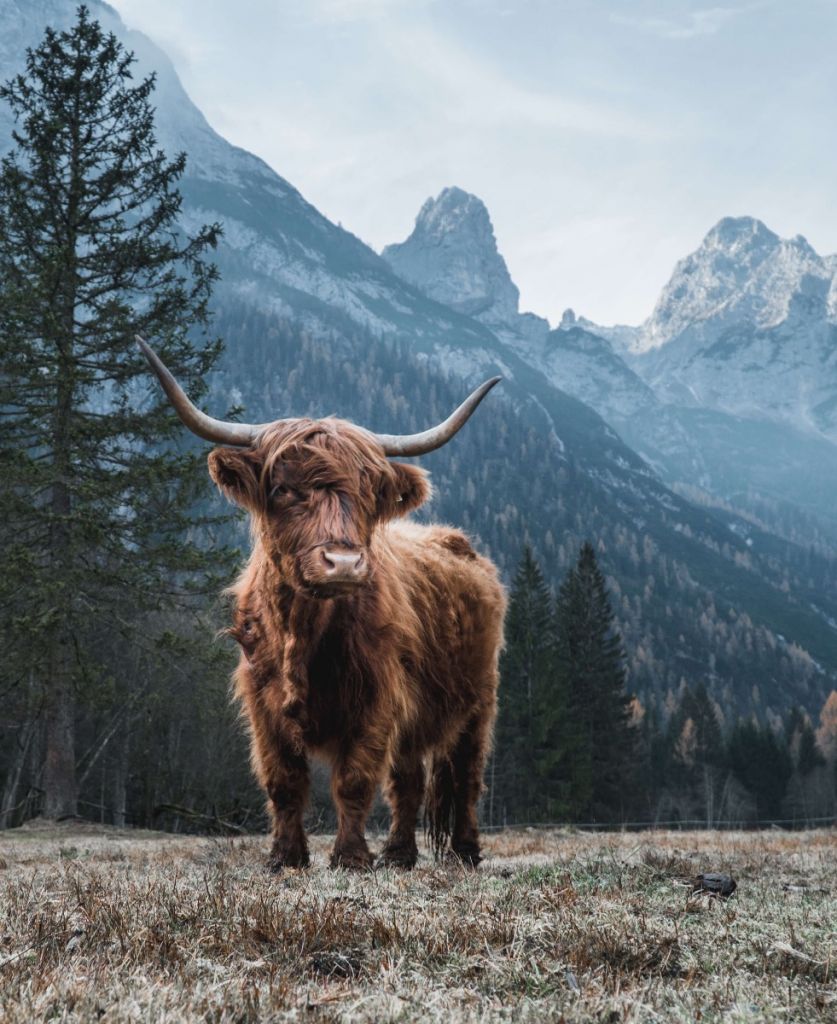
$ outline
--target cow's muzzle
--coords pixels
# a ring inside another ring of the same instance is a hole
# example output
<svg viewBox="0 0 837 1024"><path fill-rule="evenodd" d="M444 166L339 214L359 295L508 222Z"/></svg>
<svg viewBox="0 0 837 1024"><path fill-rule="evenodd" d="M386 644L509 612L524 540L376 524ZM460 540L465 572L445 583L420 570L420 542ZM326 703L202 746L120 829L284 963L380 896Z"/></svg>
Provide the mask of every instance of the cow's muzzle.
<svg viewBox="0 0 837 1024"><path fill-rule="evenodd" d="M351 592L367 582L369 575L368 558L364 550L337 546L323 545L310 553L304 568L304 574L307 585L315 593L325 596L334 596Z"/></svg>

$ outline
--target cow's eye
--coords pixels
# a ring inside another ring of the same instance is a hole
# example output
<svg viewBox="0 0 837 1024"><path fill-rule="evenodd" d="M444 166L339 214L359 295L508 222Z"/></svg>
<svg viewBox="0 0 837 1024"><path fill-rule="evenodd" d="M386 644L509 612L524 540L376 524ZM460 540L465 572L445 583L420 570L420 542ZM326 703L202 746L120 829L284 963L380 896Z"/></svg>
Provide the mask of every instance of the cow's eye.
<svg viewBox="0 0 837 1024"><path fill-rule="evenodd" d="M269 495L270 501L275 501L290 497L297 500L301 497L298 491L284 484L277 484L271 490Z"/></svg>

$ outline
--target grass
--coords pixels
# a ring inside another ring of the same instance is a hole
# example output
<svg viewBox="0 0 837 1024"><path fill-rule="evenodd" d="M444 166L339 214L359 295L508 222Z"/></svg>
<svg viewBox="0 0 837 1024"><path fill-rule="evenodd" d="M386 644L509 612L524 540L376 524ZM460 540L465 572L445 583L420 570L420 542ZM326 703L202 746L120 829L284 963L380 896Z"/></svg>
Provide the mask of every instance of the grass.
<svg viewBox="0 0 837 1024"><path fill-rule="evenodd" d="M837 1021L837 835L833 832L582 834L567 832L508 832L487 838L487 860L476 873L422 859L416 871L351 875L326 869L328 837L313 838L313 868L276 878L263 871L267 840L187 838L70 825L0 833L0 1021L15 1024L34 1020L212 1022L287 1021L471 1021L652 1022ZM688 880L701 871L725 871L737 877L738 891L730 901L692 895Z"/></svg>

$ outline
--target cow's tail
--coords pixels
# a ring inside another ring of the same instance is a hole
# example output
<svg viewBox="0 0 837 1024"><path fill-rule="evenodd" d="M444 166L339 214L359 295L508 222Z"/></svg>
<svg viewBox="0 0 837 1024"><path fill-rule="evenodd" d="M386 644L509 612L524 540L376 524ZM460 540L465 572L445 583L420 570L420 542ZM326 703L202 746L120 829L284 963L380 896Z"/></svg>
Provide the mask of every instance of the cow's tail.
<svg viewBox="0 0 837 1024"><path fill-rule="evenodd" d="M431 761L425 801L425 830L436 860L440 860L447 850L452 832L454 811L454 781L453 768L449 756L435 755Z"/></svg>

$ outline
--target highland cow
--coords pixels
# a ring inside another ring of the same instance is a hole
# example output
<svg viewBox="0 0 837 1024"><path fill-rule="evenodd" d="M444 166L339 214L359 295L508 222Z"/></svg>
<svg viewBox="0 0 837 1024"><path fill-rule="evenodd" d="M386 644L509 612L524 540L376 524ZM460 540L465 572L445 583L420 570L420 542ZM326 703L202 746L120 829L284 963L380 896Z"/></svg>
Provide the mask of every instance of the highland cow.
<svg viewBox="0 0 837 1024"><path fill-rule="evenodd" d="M435 853L447 852L473 866L480 861L477 806L494 723L505 598L493 563L476 553L463 533L446 526L413 524L402 518L429 498L427 473L417 467L388 460L388 455L416 456L450 441L499 378L484 383L443 424L415 436L377 435L341 419L288 419L258 426L211 419L195 408L155 353L139 338L138 342L184 424L201 438L227 444L209 454L209 473L222 492L250 514L254 548L243 572L231 591L236 601L232 634L242 648L234 686L249 724L253 769L267 795L274 833L269 865L274 871L308 866L309 854L303 819L309 788L309 755L330 761L338 827L330 865L366 869L375 862L365 839L365 825L378 784L391 808L391 827L380 857L381 864L412 868L417 860L416 825L422 802Z"/></svg>

